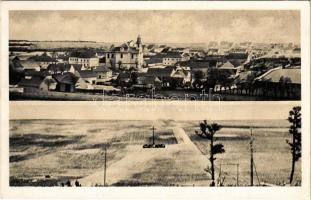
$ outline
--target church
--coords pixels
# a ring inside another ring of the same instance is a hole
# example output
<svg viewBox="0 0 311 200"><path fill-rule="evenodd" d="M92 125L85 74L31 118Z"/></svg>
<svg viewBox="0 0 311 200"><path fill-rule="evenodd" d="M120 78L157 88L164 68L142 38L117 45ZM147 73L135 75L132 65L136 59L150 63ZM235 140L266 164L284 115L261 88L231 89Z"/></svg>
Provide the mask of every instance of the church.
<svg viewBox="0 0 311 200"><path fill-rule="evenodd" d="M136 43L132 40L123 44L120 46L114 47L105 53L105 62L106 66L117 69L128 69L133 67L134 68L139 69L142 67L143 63L143 48L142 41L140 35L138 35L136 42Z"/></svg>

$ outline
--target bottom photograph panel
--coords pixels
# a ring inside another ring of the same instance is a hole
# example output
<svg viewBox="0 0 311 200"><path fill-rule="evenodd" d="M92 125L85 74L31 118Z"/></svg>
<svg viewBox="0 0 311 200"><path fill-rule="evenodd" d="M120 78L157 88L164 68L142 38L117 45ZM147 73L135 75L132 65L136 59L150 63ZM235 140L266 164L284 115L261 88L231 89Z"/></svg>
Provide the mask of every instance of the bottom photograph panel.
<svg viewBox="0 0 311 200"><path fill-rule="evenodd" d="M61 187L108 186L253 186L301 186L301 158L300 107L295 107L287 116L291 119L247 120L181 120L74 120L42 119L10 120L10 151L9 155L10 163L10 186L56 186Z"/></svg>

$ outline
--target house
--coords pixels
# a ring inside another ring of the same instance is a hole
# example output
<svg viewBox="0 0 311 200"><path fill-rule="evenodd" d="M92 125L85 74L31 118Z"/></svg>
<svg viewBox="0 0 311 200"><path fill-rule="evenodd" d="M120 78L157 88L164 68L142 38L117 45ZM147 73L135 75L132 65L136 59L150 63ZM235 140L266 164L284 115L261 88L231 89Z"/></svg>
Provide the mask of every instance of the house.
<svg viewBox="0 0 311 200"><path fill-rule="evenodd" d="M132 76L130 72L122 72L118 75L117 80L119 85L124 86L130 86L130 85L132 82Z"/></svg>
<svg viewBox="0 0 311 200"><path fill-rule="evenodd" d="M186 70L186 69L180 67L176 67L175 71L172 76L172 78L179 79L183 82L181 83L185 85L187 84L191 84L192 79L192 75L190 70Z"/></svg>
<svg viewBox="0 0 311 200"><path fill-rule="evenodd" d="M177 52L168 52L167 54L163 56L162 60L162 64L166 66L172 66L181 61L184 61L182 56L181 53Z"/></svg>
<svg viewBox="0 0 311 200"><path fill-rule="evenodd" d="M258 77L254 80L257 88L260 90L261 95L267 96L271 96L285 98L300 99L301 97L301 69L299 68L286 68L278 67L270 70Z"/></svg>
<svg viewBox="0 0 311 200"><path fill-rule="evenodd" d="M79 72L81 78L85 80L86 82L91 84L94 85L96 84L97 77L97 73L93 70L83 70Z"/></svg>
<svg viewBox="0 0 311 200"><path fill-rule="evenodd" d="M136 84L132 86L135 88L142 88L146 89L157 88L161 88L162 83L160 79L158 77L150 76L138 76L136 80Z"/></svg>
<svg viewBox="0 0 311 200"><path fill-rule="evenodd" d="M100 58L96 57L95 53L91 52L92 51L84 50L86 51L82 51L72 52L69 58L68 63L71 64L80 64L82 67L82 71L83 69L87 69L96 68L98 65L99 67L99 59Z"/></svg>
<svg viewBox="0 0 311 200"><path fill-rule="evenodd" d="M75 85L79 79L80 78L76 76L72 73L68 72L61 74L54 74L52 77L57 81L57 85L56 90L62 92L74 92L75 90Z"/></svg>
<svg viewBox="0 0 311 200"><path fill-rule="evenodd" d="M48 72L52 74L62 73L66 72L70 72L74 74L77 70L79 72L81 68L81 64L79 67L79 65L75 65L62 63L58 63L56 64L50 64L47 68Z"/></svg>
<svg viewBox="0 0 311 200"><path fill-rule="evenodd" d="M87 82L82 78L80 77L78 77L78 79L76 83L75 84L75 89L77 90L81 89L79 90L92 90L94 89L94 85L91 84Z"/></svg>
<svg viewBox="0 0 311 200"><path fill-rule="evenodd" d="M42 69L46 69L48 66L49 65L55 63L53 64L57 63L57 60L47 55L46 51L44 54L43 52L43 54L39 56L39 55L32 56L28 58L28 60L36 62Z"/></svg>
<svg viewBox="0 0 311 200"><path fill-rule="evenodd" d="M218 68L220 71L224 71L228 72L233 76L235 77L239 72L241 68L242 67L237 67L233 65L230 61L228 61L226 62Z"/></svg>
<svg viewBox="0 0 311 200"><path fill-rule="evenodd" d="M104 67L99 67L95 69L94 68L94 72L96 73L97 76L96 83L98 85L104 84L102 83L107 82L111 80L112 78L112 70L108 69L110 68Z"/></svg>
<svg viewBox="0 0 311 200"><path fill-rule="evenodd" d="M153 67L163 65L162 62L163 64L163 55L161 54L156 54L156 55L145 58L145 60L144 61L146 66L149 67Z"/></svg>
<svg viewBox="0 0 311 200"><path fill-rule="evenodd" d="M137 40L135 44L134 41L130 41L119 46L113 48L105 53L105 58L106 66L108 66L112 68L126 68L128 69L132 67L140 69L143 65L144 60L143 59L143 46L142 41L140 35L137 38Z"/></svg>
<svg viewBox="0 0 311 200"><path fill-rule="evenodd" d="M38 63L38 62L30 60L20 60L20 65L23 67L24 71L30 70L35 71L40 71L41 68L39 64Z"/></svg>
<svg viewBox="0 0 311 200"><path fill-rule="evenodd" d="M163 88L164 87L171 87L177 84L179 85L183 85L191 82L191 75L190 71L185 70L179 67L166 67L164 68L149 68L147 72L147 76L158 77L160 81L161 80Z"/></svg>
<svg viewBox="0 0 311 200"><path fill-rule="evenodd" d="M44 77L49 75L50 74L46 71L38 71L26 70L24 73L24 78L27 79L31 79L33 77L40 77L44 78Z"/></svg>
<svg viewBox="0 0 311 200"><path fill-rule="evenodd" d="M208 48L207 55L218 55L218 49L216 48L210 48L209 50Z"/></svg>
<svg viewBox="0 0 311 200"><path fill-rule="evenodd" d="M34 92L40 90L40 91L44 91L55 90L57 85L57 83L55 79L50 76L47 76L43 78L39 76L34 76L30 78L24 78L17 84L21 87L23 87L25 92L29 91Z"/></svg>

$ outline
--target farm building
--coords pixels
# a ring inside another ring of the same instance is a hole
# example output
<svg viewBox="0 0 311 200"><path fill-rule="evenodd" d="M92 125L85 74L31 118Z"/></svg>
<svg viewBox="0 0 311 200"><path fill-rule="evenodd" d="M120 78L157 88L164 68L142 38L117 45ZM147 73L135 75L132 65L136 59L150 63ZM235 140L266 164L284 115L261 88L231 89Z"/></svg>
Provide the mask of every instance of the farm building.
<svg viewBox="0 0 311 200"><path fill-rule="evenodd" d="M75 86L79 78L73 74L69 72L62 74L57 74L53 75L53 78L57 81L57 85L56 90L62 92L74 92L75 90Z"/></svg>
<svg viewBox="0 0 311 200"><path fill-rule="evenodd" d="M301 97L301 69L299 68L285 68L280 67L272 69L260 76L255 79L255 87L259 89L264 96L271 96L292 99L300 99Z"/></svg>
<svg viewBox="0 0 311 200"><path fill-rule="evenodd" d="M42 78L38 76L35 76L31 78L23 78L18 84L19 86L24 88L24 91L30 92L34 92L39 90L42 91L56 90L57 83L51 76L47 76L44 78Z"/></svg>

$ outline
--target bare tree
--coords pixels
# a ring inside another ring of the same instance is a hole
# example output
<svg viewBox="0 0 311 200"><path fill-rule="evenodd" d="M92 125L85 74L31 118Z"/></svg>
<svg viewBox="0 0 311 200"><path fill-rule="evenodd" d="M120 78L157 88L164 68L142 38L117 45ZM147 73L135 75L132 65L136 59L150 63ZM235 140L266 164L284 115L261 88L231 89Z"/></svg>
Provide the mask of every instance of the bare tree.
<svg viewBox="0 0 311 200"><path fill-rule="evenodd" d="M297 160L298 161L301 156L301 130L300 132L301 126L301 107L299 106L295 106L289 113L288 121L292 124L291 125L289 131L289 132L292 136L292 141L287 140L287 142L289 145L291 149L292 159L292 167L289 180L291 185L293 180L295 168L295 164Z"/></svg>
<svg viewBox="0 0 311 200"><path fill-rule="evenodd" d="M216 123L208 124L206 120L204 120L204 121L200 123L200 133L199 131L195 131L197 135L201 137L202 138L210 140L210 158L209 158L211 165L210 172L212 177L212 181L211 186L215 186L215 172L214 161L216 160L215 156L216 154L220 154L225 152L223 144L219 143L218 144L214 144L215 140L214 136L218 130L219 131L221 128L221 126Z"/></svg>

